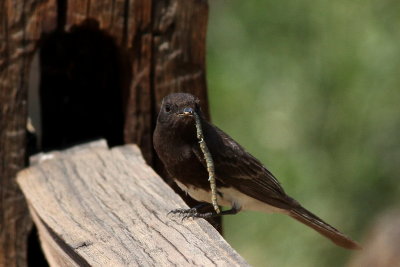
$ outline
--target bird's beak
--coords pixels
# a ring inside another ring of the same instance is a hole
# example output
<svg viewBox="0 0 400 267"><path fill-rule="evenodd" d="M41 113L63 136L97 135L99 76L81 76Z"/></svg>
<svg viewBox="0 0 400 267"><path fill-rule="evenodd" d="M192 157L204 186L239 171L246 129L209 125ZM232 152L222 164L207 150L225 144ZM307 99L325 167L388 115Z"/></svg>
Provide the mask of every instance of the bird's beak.
<svg viewBox="0 0 400 267"><path fill-rule="evenodd" d="M188 107L187 107L183 109L183 112L177 114L180 116L192 116L194 112L194 110L192 108Z"/></svg>

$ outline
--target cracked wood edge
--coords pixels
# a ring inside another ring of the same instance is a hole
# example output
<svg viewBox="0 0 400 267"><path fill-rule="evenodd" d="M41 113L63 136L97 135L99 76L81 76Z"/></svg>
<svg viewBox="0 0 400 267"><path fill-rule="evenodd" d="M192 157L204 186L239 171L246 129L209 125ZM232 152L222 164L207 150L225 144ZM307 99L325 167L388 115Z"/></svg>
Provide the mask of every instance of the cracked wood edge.
<svg viewBox="0 0 400 267"><path fill-rule="evenodd" d="M39 230L39 235L47 258L51 266L82 266L86 265L103 266L125 266L129 265L140 266L190 265L197 266L248 266L242 257L235 252L216 230L204 220L187 220L182 223L179 217L167 216L168 211L175 208L183 208L187 207L180 197L146 164L138 148L134 144L109 149L103 145L95 146L85 145L82 149L76 148L39 163L19 173L17 180L27 200L33 219Z"/></svg>

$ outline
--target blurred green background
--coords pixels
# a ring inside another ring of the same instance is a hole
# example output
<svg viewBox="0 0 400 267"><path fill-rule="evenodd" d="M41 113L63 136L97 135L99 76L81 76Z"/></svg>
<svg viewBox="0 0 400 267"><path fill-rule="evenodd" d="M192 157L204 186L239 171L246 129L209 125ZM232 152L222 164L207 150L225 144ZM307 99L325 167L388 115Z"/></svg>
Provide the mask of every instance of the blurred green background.
<svg viewBox="0 0 400 267"><path fill-rule="evenodd" d="M356 240L362 241L369 227L382 212L397 205L400 199L400 188L398 180L400 175L400 8L400 1L376 0L351 1L343 0L332 1L322 0L276 1L210 0L210 16L209 20L207 70L210 103L213 122L233 137L268 167L282 183L287 192L309 209ZM238 215L224 218L224 229L226 238L239 253L253 266L343 266L353 253L336 246L305 226L283 215L244 212Z"/></svg>

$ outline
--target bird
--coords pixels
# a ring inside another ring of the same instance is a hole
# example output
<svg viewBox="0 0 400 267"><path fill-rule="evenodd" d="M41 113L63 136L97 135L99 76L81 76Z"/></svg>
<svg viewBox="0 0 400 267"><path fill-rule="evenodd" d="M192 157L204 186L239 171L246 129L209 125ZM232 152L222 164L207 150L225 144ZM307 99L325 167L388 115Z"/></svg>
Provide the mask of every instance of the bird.
<svg viewBox="0 0 400 267"><path fill-rule="evenodd" d="M237 213L242 210L249 210L270 213L279 213L287 215L310 227L330 240L337 245L347 249L361 249L360 245L335 228L324 221L305 208L297 201L288 195L273 174L256 158L249 153L231 137L206 119L201 109L200 100L194 95L187 93L171 93L163 98L157 120L153 136L153 147L168 173L177 185L194 199L205 204L211 203L211 192L207 165L197 139L194 115L196 113L200 119L204 140L212 157L214 163L218 205L230 207L230 209L219 212L201 212L203 205L189 209L176 209L171 212L194 218L206 218Z"/></svg>

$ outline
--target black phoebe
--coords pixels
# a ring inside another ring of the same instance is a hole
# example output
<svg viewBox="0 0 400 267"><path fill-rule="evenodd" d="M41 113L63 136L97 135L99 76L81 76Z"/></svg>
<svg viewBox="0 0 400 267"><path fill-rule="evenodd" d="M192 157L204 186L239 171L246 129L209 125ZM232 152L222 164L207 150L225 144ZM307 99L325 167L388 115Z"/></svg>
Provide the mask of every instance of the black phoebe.
<svg viewBox="0 0 400 267"><path fill-rule="evenodd" d="M304 208L295 200L286 194L278 181L266 167L224 132L206 120L202 114L198 98L190 94L184 93L175 93L167 96L163 99L153 138L154 147L158 155L168 172L182 190L186 191L191 197L201 202L211 203L211 192L206 163L197 138L194 116L194 112L199 115L205 142L214 161L217 190L217 200L220 205L233 207L229 210L223 211L218 214L214 212L200 213L197 208L186 210L179 209L171 212L181 213L188 217L199 217L204 218L228 214L234 214L242 210L251 210L267 212L274 212L286 214L312 228L338 245L348 249L356 249L360 248L358 244Z"/></svg>

